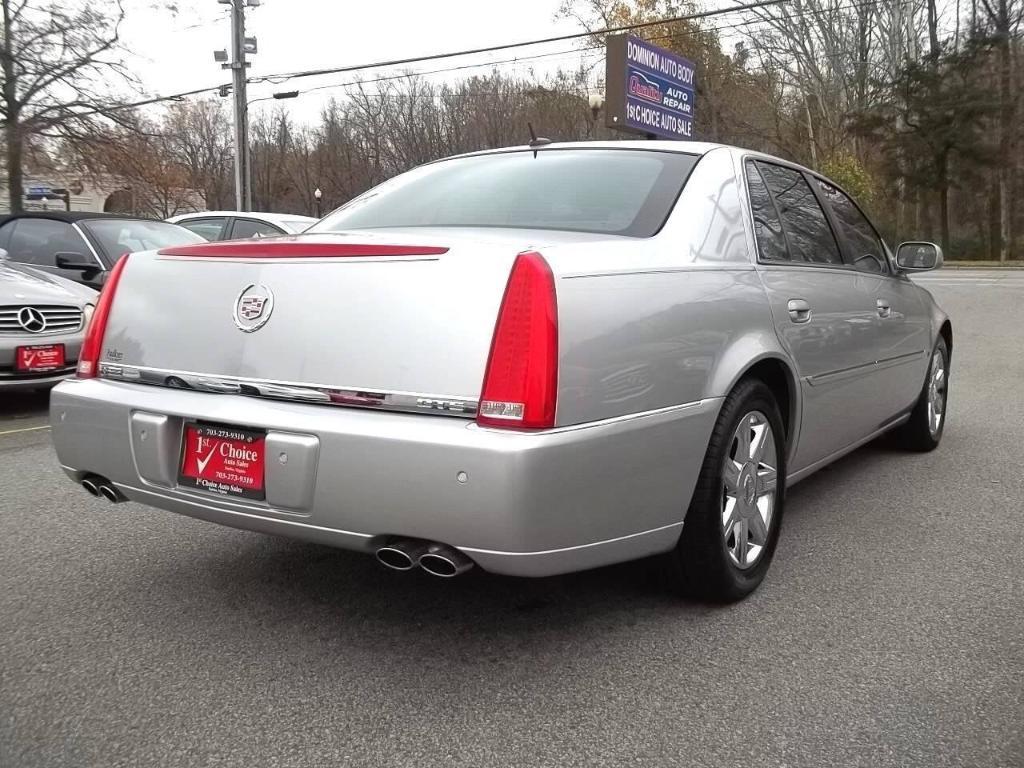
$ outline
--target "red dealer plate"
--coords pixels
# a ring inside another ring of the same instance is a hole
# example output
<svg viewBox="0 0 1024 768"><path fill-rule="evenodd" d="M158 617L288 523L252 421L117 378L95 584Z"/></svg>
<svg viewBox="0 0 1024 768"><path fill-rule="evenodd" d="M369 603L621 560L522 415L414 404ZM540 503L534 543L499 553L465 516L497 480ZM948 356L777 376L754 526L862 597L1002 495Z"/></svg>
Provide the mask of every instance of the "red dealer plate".
<svg viewBox="0 0 1024 768"><path fill-rule="evenodd" d="M224 496L261 500L265 498L264 479L265 432L235 426L185 423L182 456L178 481L180 487L193 488Z"/></svg>
<svg viewBox="0 0 1024 768"><path fill-rule="evenodd" d="M63 344L21 346L16 348L16 370L22 372L43 372L63 368L65 364L65 348Z"/></svg>

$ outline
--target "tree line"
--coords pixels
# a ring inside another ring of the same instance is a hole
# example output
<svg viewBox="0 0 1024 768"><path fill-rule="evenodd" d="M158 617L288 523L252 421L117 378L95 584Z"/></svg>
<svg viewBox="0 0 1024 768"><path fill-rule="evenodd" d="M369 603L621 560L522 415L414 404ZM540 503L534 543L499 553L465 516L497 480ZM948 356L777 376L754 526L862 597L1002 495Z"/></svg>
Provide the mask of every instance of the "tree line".
<svg viewBox="0 0 1024 768"><path fill-rule="evenodd" d="M940 242L950 258L999 259L1024 258L1024 152L1020 79L1024 0L968 0L938 7L937 0L794 0L733 16L647 25L636 33L697 63L695 138L763 150L807 165L832 177L866 206L889 240L928 239ZM409 167L454 153L525 143L529 125L553 140L619 139L589 98L603 89L602 34L594 33L578 68L551 75L515 75L499 70L444 83L413 73L347 87L311 121L297 121L285 106L253 110L251 129L253 202L256 209L315 214L314 189L322 189L324 211ZM9 60L16 52L18 24L5 16L3 104L8 177L14 179L23 148L131 185L133 212L165 217L193 204L197 189L211 209L233 207L230 115L225 100L214 97L173 102L159 109L119 110L117 101L96 90L75 101L36 84L34 94ZM593 30L676 17L696 8L673 0L567 0L559 11ZM82 44L82 70L92 78L106 66L122 66L88 53L114 37L104 52L116 49L117 9L98 0L89 18L74 18ZM25 6L37 0L0 0L5 12Z"/></svg>

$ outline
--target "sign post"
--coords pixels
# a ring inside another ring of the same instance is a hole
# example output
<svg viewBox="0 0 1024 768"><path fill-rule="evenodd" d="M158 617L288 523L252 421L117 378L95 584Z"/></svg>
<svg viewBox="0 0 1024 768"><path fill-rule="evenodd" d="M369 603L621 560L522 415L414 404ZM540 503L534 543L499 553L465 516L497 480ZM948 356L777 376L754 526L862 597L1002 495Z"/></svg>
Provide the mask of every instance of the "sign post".
<svg viewBox="0 0 1024 768"><path fill-rule="evenodd" d="M49 210L49 202L62 202L65 210L70 211L71 207L69 190L64 188L55 188L48 185L38 184L27 187L23 205L26 210Z"/></svg>
<svg viewBox="0 0 1024 768"><path fill-rule="evenodd" d="M695 108L695 68L692 62L669 51L631 35L619 35L606 38L606 92L605 103L608 127L644 135L649 138L692 139Z"/></svg>

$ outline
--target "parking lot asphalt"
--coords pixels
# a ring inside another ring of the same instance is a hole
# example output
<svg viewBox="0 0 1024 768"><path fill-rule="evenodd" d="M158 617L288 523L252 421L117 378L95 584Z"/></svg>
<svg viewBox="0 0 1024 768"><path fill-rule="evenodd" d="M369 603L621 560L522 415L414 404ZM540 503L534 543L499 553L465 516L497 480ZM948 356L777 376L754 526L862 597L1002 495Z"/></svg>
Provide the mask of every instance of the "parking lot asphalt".
<svg viewBox="0 0 1024 768"><path fill-rule="evenodd" d="M369 557L223 528L133 504L109 505L69 483L57 466L45 421L45 395L0 399L0 766L566 766L575 765L786 766L972 766L1020 768L1024 760L1024 272L961 271L920 276L952 316L955 336L950 414L943 442L934 454L904 454L884 440L869 445L791 489L779 552L763 588L742 604L721 608L682 601L661 590L656 566L648 561L544 580L518 580L473 572L452 581L386 571Z"/></svg>

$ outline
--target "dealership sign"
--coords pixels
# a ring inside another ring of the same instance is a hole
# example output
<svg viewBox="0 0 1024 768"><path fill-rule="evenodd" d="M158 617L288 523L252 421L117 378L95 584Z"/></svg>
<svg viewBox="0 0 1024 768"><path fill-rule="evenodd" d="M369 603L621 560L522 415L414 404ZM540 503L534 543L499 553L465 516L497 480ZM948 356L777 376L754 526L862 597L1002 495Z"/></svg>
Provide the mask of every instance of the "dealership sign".
<svg viewBox="0 0 1024 768"><path fill-rule="evenodd" d="M619 35L607 38L606 77L606 93L605 102L608 126L649 136L674 139L692 139L695 99L693 63L663 48L652 45L635 36Z"/></svg>

